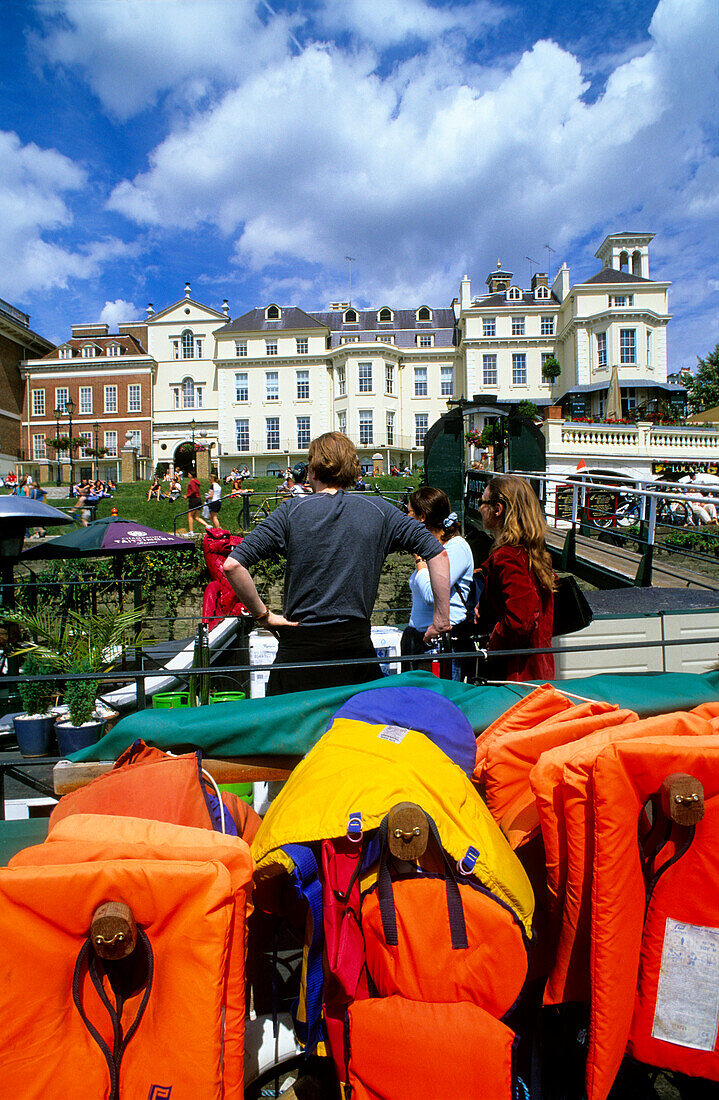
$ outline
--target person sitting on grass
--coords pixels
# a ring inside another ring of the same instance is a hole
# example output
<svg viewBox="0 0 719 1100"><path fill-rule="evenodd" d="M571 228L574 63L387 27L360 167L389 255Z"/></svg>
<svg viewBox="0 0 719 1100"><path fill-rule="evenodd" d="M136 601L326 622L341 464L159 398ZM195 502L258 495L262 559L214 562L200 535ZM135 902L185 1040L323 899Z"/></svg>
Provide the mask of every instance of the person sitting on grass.
<svg viewBox="0 0 719 1100"><path fill-rule="evenodd" d="M148 503L151 499L159 500L164 499L164 495L161 491L161 484L158 478L155 476L148 491L147 498Z"/></svg>

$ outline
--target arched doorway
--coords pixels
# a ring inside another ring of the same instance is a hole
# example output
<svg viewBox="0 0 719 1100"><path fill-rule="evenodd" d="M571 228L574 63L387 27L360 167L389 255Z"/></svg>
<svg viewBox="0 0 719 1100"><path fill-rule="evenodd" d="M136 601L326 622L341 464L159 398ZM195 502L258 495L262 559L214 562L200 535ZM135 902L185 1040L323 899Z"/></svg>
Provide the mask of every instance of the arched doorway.
<svg viewBox="0 0 719 1100"><path fill-rule="evenodd" d="M173 459L175 470L185 476L196 473L196 465L194 448L192 442L188 440L178 445L175 449Z"/></svg>

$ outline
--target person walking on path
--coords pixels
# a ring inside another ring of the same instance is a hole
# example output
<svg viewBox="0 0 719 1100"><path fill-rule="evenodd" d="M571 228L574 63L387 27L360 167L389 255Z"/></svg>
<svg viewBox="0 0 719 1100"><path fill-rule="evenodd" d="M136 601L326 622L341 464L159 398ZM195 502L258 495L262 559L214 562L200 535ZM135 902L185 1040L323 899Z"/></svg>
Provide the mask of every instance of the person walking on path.
<svg viewBox="0 0 719 1100"><path fill-rule="evenodd" d="M271 694L365 682L379 677L377 665L323 665L300 673L280 667L286 663L377 657L371 639L371 617L384 561L390 550L400 548L420 555L427 562L434 603L433 619L424 635L428 642L449 629L449 567L447 554L441 543L418 522L381 497L346 492L357 480L359 465L355 445L340 432L328 432L310 444L308 479L313 493L284 501L268 518L250 532L226 560L223 568L232 588L257 621L279 637L279 648L266 693ZM283 614L268 609L260 598L248 568L277 552L287 556Z"/></svg>

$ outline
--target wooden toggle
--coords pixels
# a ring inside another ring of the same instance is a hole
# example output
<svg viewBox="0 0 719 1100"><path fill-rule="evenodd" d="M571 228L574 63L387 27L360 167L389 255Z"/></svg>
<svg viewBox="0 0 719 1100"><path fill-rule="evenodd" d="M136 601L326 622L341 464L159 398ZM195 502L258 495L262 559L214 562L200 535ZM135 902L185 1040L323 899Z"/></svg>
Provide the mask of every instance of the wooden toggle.
<svg viewBox="0 0 719 1100"><path fill-rule="evenodd" d="M704 817L704 790L701 782L693 776L683 773L675 773L665 778L660 789L661 807L665 816L681 826L688 826L695 825Z"/></svg>
<svg viewBox="0 0 719 1100"><path fill-rule="evenodd" d="M410 802L401 802L391 808L388 815L388 844L391 854L396 858L406 860L414 860L423 855L426 850L429 837L429 826L426 815L420 806Z"/></svg>
<svg viewBox="0 0 719 1100"><path fill-rule="evenodd" d="M93 947L98 956L107 960L119 960L127 957L134 951L137 937L136 923L130 906L121 901L111 901L101 904L96 910L91 921L90 936Z"/></svg>

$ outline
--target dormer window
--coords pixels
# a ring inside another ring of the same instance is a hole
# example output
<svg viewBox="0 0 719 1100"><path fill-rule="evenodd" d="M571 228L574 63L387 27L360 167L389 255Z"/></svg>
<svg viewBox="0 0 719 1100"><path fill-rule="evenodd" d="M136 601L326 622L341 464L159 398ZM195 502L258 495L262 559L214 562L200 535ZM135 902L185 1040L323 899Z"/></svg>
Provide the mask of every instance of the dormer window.
<svg viewBox="0 0 719 1100"><path fill-rule="evenodd" d="M59 357L65 359L72 358L73 353L73 349L69 346L65 346L60 349Z"/></svg>
<svg viewBox="0 0 719 1100"><path fill-rule="evenodd" d="M378 323L392 323L394 318L393 317L393 311L387 307L380 309L377 318Z"/></svg>
<svg viewBox="0 0 719 1100"><path fill-rule="evenodd" d="M268 321L279 321L281 317L281 312L279 307L275 304L270 304L265 311L265 319Z"/></svg>
<svg viewBox="0 0 719 1100"><path fill-rule="evenodd" d="M354 324L358 323L358 314L356 310L350 308L345 311L343 318L343 323L348 324Z"/></svg>
<svg viewBox="0 0 719 1100"><path fill-rule="evenodd" d="M107 346L107 352L108 356L115 357L121 355L121 348L119 344L114 343Z"/></svg>
<svg viewBox="0 0 719 1100"><path fill-rule="evenodd" d="M82 347L82 357L89 358L95 357L97 354L97 347L93 344L87 344Z"/></svg>
<svg viewBox="0 0 719 1100"><path fill-rule="evenodd" d="M432 320L432 312L428 307L424 306L418 309L416 315L416 320L419 322L427 322Z"/></svg>
<svg viewBox="0 0 719 1100"><path fill-rule="evenodd" d="M516 287L510 287L507 293L507 300L521 300L522 295L520 289Z"/></svg>
<svg viewBox="0 0 719 1100"><path fill-rule="evenodd" d="M544 286L537 286L535 293L535 299L549 299L549 291L548 287Z"/></svg>

